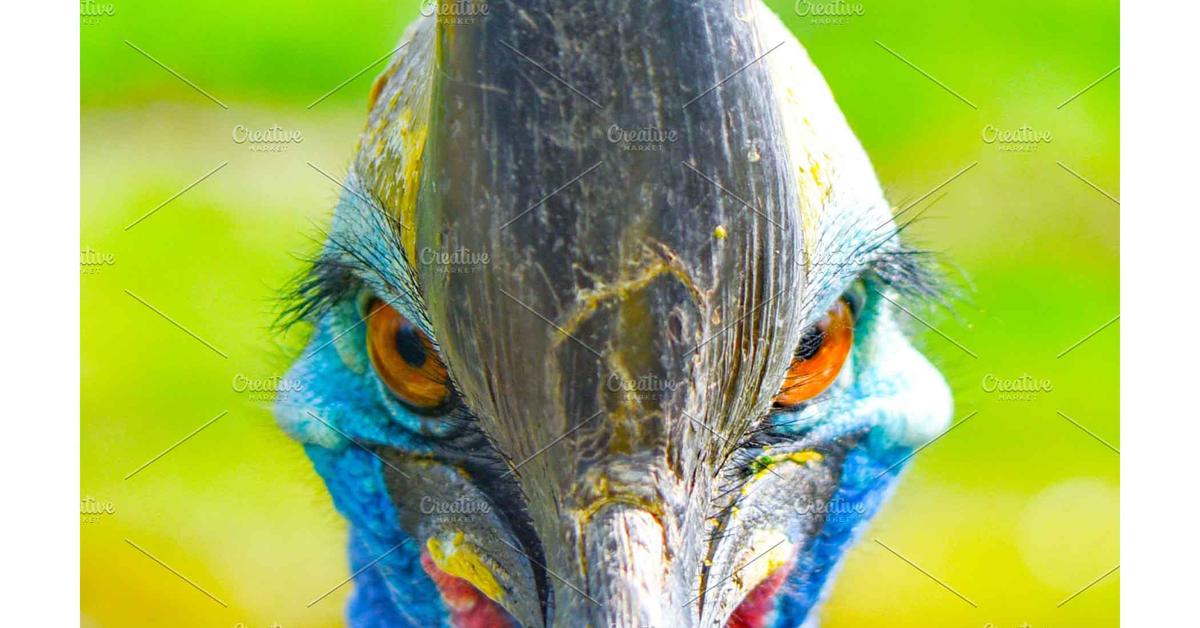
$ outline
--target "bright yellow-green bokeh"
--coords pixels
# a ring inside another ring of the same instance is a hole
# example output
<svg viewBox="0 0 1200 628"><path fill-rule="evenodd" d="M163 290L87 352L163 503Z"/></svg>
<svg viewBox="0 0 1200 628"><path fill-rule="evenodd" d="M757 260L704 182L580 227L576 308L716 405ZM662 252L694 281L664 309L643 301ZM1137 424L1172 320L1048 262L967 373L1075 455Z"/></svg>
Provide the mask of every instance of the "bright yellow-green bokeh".
<svg viewBox="0 0 1200 628"><path fill-rule="evenodd" d="M308 105L394 48L419 6L414 2L170 2L112 2L112 12L82 24L82 426L82 616L85 626L325 626L339 623L349 584L308 608L309 603L347 578L343 525L301 451L274 428L269 399L242 389L282 373L303 337L272 332L278 292L313 249L339 190L312 166L340 178L351 159L375 67L309 110ZM1064 604L1060 603L1118 565L1119 455L1102 441L1118 448L1118 321L1061 357L1055 357L1119 314L1119 205L1103 193L1119 198L1119 71L1060 109L1059 105L1119 64L1118 3L1033 0L999 3L861 2L862 12L833 24L815 24L792 3L771 2L808 47L877 168L892 201L903 208L969 165L975 167L907 212L921 215L908 237L942 255L962 293L952 312L913 305L912 331L955 388L958 419L978 413L917 455L904 483L847 561L834 594L822 611L825 626L1069 626L1092 627L1118 624L1119 570ZM303 140L278 153L253 152L231 138L237 125L298 131ZM1004 151L982 139L987 127L1030 130L1050 137L1031 152ZM983 382L1027 376L1047 385L1030 395L1004 395ZM193 82L228 107L224 109L147 59L134 46ZM129 479L127 475L224 411L228 413ZM127 226L224 162L217 172L127 231ZM889 53L886 46L969 101L968 105ZM142 299L212 345L196 341L136 299ZM221 601L216 602L134 547L151 554Z"/></svg>

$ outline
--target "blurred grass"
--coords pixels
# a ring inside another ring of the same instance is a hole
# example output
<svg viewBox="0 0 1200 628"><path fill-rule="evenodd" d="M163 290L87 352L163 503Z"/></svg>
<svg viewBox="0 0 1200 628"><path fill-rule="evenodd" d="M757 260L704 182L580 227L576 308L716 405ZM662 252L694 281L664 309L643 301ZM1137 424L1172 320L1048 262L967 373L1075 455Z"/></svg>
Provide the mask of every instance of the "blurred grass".
<svg viewBox="0 0 1200 628"><path fill-rule="evenodd" d="M298 340L270 332L277 289L301 267L294 254L308 252L336 197L336 187L305 162L340 177L352 155L374 69L311 109L307 105L393 48L418 5L375 1L313 5L272 0L258 3L212 2L195 5L121 1L113 15L82 27L82 248L113 259L82 276L82 495L112 506L113 513L81 517L82 618L85 625L321 626L339 623L348 585L309 609L307 603L345 579L344 528L299 448L275 429L267 401L234 390L234 377L267 378L282 372ZM808 48L870 154L894 203L904 206L974 162L979 164L909 212L927 211L909 230L909 238L940 253L968 288L952 312L920 307L912 312L978 356L971 356L914 320L913 331L955 388L958 417L979 413L919 454L898 493L850 557L823 615L826 626L1117 626L1119 571L1059 608L1057 604L1118 564L1119 456L1057 414L1063 412L1118 448L1118 321L1058 360L1057 355L1119 313L1119 206L1063 170L1059 161L1119 199L1119 72L1059 110L1059 104L1119 63L1117 2L904 3L871 2L842 25L817 25L792 12L793 3L772 2ZM253 153L230 139L237 124L300 130L304 140L282 153ZM1050 131L1054 139L1031 153L1003 153L980 139L987 125ZM1027 401L1004 400L980 387L988 375L1050 379L1053 389ZM224 110L140 55L127 40L225 102ZM127 481L126 475L224 410L229 413ZM124 292L145 300L228 355L221 358ZM891 55L875 42L894 50L975 104L974 110ZM128 231L126 226L226 160L229 164ZM224 608L129 545L128 539L229 605ZM876 538L971 600L974 608L872 540Z"/></svg>

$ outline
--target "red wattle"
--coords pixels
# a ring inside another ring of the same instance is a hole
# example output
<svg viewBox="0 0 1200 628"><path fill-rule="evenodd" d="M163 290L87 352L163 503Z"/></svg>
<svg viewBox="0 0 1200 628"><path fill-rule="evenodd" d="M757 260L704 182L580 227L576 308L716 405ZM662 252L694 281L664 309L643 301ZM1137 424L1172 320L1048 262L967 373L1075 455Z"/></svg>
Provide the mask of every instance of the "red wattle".
<svg viewBox="0 0 1200 628"><path fill-rule="evenodd" d="M791 570L789 567L785 566L774 571L770 576L755 587L743 600L727 622L726 628L763 628L774 608L776 597Z"/></svg>
<svg viewBox="0 0 1200 628"><path fill-rule="evenodd" d="M433 561L427 551L422 551L421 563L424 570L434 582L451 613L451 623L457 628L514 628L515 624L509 614L498 604L483 594L466 580L449 574L441 570Z"/></svg>

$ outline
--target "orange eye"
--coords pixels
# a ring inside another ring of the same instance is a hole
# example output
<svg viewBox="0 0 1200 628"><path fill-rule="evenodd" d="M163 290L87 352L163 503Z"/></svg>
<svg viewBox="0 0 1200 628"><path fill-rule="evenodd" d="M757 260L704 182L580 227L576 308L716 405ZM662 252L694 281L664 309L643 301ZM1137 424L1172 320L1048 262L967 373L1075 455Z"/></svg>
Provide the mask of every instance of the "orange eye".
<svg viewBox="0 0 1200 628"><path fill-rule="evenodd" d="M451 398L447 370L427 336L394 309L376 297L368 304L367 338L368 352L377 374L397 398L417 410L432 411L444 405Z"/></svg>
<svg viewBox="0 0 1200 628"><path fill-rule="evenodd" d="M829 387L837 377L848 356L853 345L854 317L850 307L845 299L839 299L820 321L803 338L787 373L781 390L775 399L775 406L791 407L813 398Z"/></svg>

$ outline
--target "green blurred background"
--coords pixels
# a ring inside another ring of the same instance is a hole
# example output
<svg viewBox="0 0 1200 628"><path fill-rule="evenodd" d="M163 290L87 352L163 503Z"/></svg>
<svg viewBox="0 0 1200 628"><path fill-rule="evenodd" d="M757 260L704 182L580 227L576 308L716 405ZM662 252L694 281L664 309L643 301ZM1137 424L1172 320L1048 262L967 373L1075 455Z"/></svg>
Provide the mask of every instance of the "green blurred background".
<svg viewBox="0 0 1200 628"><path fill-rule="evenodd" d="M309 110L308 105L394 48L419 3L372 0L318 3L284 1L175 3L120 1L81 4L82 170L82 458L81 462L82 624L90 626L323 626L340 624L348 585L308 609L309 602L346 578L344 527L302 452L272 424L269 395L245 390L244 380L263 382L283 372L304 331L282 337L270 330L279 288L297 271L337 198L337 187L309 164L340 178L352 156L376 66ZM977 357L914 321L914 333L954 386L958 418L979 413L918 454L904 484L846 563L834 594L822 611L825 626L1109 626L1118 624L1119 569L1066 603L1059 603L1119 565L1119 454L1098 439L1119 448L1118 321L1058 359L1059 354L1119 314L1119 205L1065 169L1119 199L1119 71L1064 106L1059 105L1119 64L1119 8L1117 2L1041 0L994 3L876 1L840 5L863 11L819 24L793 3L770 2L808 47L874 162L894 204L908 205L974 162L978 164L912 208L911 240L942 254L965 293L952 312L924 308L912 311ZM232 139L236 126L299 131L303 139L280 152L256 152ZM1025 376L1049 382L1049 390L1015 397L988 390L983 379ZM1004 130L1028 128L1051 141L1002 147L982 139L987 126ZM128 474L222 412L228 413L128 480ZM133 49L135 45L223 102L222 108ZM224 162L228 164L127 231L128 225ZM138 297L212 344L215 351L189 337L130 295ZM970 107L888 52L884 45L976 105ZM223 606L158 565L135 545L220 599Z"/></svg>

